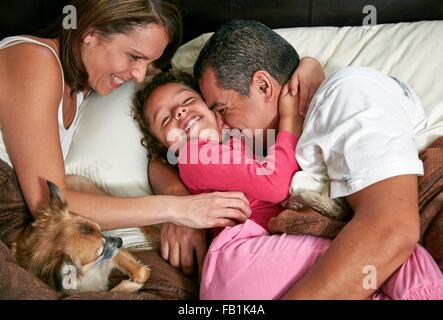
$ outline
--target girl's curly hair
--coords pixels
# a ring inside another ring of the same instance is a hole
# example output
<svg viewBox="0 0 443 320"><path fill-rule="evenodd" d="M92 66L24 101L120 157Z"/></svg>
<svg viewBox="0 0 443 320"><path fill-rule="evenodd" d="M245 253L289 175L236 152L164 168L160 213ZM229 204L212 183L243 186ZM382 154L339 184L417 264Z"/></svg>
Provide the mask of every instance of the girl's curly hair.
<svg viewBox="0 0 443 320"><path fill-rule="evenodd" d="M171 70L169 71L163 72L157 75L149 82L142 86L142 88L136 92L133 100L132 115L137 122L143 135L141 142L143 146L147 149L147 156L149 160L159 160L165 163L167 162L167 148L151 133L150 124L145 116L146 106L152 92L160 86L170 83L175 83L184 85L200 93L198 84L194 78L188 73L176 70Z"/></svg>

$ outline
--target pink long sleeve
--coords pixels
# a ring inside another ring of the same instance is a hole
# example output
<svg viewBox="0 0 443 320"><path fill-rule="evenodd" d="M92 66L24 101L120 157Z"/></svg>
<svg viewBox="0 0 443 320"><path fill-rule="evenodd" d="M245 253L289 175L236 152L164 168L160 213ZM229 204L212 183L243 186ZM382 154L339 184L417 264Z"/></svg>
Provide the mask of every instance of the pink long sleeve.
<svg viewBox="0 0 443 320"><path fill-rule="evenodd" d="M287 132L279 132L275 143L268 151L268 155L264 160L259 162L246 155L244 146L238 139L232 138L229 144L218 144L206 141L197 140L189 141L184 156L181 152L179 159L179 168L181 179L189 189L195 193L218 191L241 191L248 197L258 200L274 203L278 203L287 198L290 182L294 174L299 168L295 156L295 149L298 138Z"/></svg>

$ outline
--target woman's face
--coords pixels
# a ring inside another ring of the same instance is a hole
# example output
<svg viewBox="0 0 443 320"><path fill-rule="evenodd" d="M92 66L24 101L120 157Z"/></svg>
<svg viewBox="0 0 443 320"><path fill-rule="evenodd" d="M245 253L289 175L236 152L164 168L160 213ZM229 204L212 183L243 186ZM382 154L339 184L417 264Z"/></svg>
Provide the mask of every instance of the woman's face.
<svg viewBox="0 0 443 320"><path fill-rule="evenodd" d="M174 83L169 83L160 86L152 91L145 107L145 119L149 124L151 131L160 142L167 147L171 147L175 142L182 146L188 139L197 137L219 141L220 134L219 125L213 112L206 105L199 94L185 85Z"/></svg>
<svg viewBox="0 0 443 320"><path fill-rule="evenodd" d="M114 34L106 38L98 33L93 31L89 33L84 37L81 49L82 59L88 74L88 82L90 87L98 93L102 95L107 95L127 81L134 80L141 83L145 78L147 69L149 64L161 57L169 41L167 31L163 26L155 24L150 24L146 26L135 28L132 32L123 34L123 33Z"/></svg>

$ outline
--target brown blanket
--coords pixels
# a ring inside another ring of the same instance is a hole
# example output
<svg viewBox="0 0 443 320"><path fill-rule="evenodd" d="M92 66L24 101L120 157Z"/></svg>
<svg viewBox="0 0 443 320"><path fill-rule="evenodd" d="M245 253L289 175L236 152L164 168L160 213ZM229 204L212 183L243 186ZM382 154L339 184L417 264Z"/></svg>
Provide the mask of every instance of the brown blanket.
<svg viewBox="0 0 443 320"><path fill-rule="evenodd" d="M420 158L424 163L424 176L418 178L418 189L421 227L420 242L431 254L434 258L443 272L443 136L437 140L420 154ZM334 220L314 211L298 212L290 210L286 210L271 221L273 233L284 232L294 234L307 234L329 238L334 238L345 225L345 223Z"/></svg>
<svg viewBox="0 0 443 320"><path fill-rule="evenodd" d="M31 221L31 216L26 206L19 188L16 176L12 168L0 159L0 290L0 300L9 299L94 299L145 300L172 299L189 300L198 299L198 282L196 277L187 277L180 271L174 268L161 258L158 252L152 251L134 253L140 260L151 268L151 277L144 286L139 293L106 292L94 293L87 293L66 297L59 296L57 292L51 289L32 274L18 265L12 253L7 246L24 226ZM111 278L111 285L119 283L124 277L121 273L115 272Z"/></svg>
<svg viewBox="0 0 443 320"><path fill-rule="evenodd" d="M31 219L30 215L23 200L14 171L7 164L0 160L0 235L1 239L0 244L0 299L59 299L58 294L17 264L11 252L5 244L9 243L14 237ZM433 144L420 155L425 164L425 175L419 178L419 193L421 220L421 242L432 255L443 271L443 136ZM151 277L139 294L114 292L88 293L68 297L67 299L129 299L134 300L151 299L198 299L198 286L197 279L187 277L180 271L172 267L155 252L143 252L137 254L141 261L150 266L152 270ZM288 216L283 213L278 217L280 225L283 231L290 226L291 231L302 234L311 234L319 236L334 237L343 227L344 223L331 220L319 214L312 214L306 215L302 211L298 214ZM115 274L112 280L113 284L122 280L121 274Z"/></svg>

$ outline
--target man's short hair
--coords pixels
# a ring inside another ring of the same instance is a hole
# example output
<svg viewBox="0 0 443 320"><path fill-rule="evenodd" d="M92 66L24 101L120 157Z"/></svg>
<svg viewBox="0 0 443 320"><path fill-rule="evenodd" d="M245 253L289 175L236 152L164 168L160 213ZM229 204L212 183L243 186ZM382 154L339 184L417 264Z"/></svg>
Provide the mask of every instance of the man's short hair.
<svg viewBox="0 0 443 320"><path fill-rule="evenodd" d="M207 42L203 48L194 66L194 77L198 80L200 80L204 72L210 68L214 69L219 86L225 89L232 89L244 96L249 96L249 90L252 78L255 72L262 70L266 71L283 86L288 81L298 65L299 61L299 57L295 49L285 39L269 28L261 23L254 21L235 20L220 27Z"/></svg>

